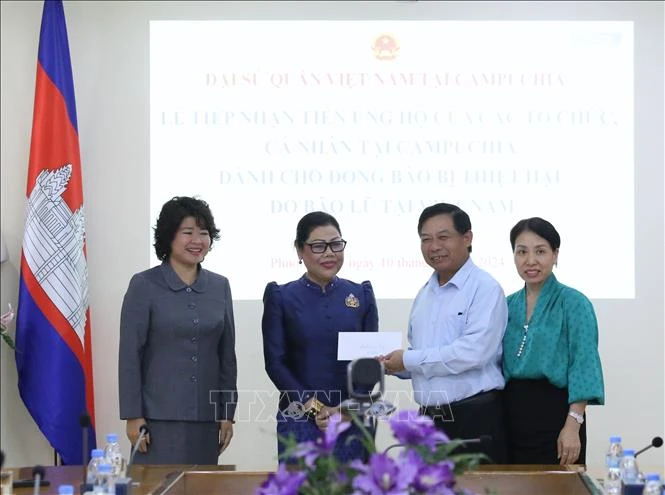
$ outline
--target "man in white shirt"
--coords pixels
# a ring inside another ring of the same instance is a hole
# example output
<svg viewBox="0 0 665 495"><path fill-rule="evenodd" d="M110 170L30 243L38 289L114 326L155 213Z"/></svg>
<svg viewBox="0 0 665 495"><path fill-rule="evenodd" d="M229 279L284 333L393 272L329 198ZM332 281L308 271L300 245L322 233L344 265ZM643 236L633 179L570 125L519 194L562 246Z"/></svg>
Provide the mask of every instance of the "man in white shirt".
<svg viewBox="0 0 665 495"><path fill-rule="evenodd" d="M502 341L507 322L507 307L504 292L496 280L473 263L470 256L473 235L469 216L456 205L439 203L424 209L419 219L418 228L424 261L434 269L434 273L418 293L411 309L408 332L409 350L394 350L381 358L387 373L412 379L415 400L420 406L421 413L432 417L436 425L452 438L483 440L467 444L463 452L481 452L487 454L493 464L506 463L505 438L500 391L505 385L501 365Z"/></svg>

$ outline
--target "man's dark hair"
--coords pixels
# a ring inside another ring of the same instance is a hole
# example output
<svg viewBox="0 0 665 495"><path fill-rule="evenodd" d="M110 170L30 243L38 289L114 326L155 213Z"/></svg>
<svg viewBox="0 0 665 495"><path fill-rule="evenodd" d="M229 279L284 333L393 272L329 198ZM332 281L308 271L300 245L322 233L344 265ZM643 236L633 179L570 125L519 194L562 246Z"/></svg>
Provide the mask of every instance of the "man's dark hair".
<svg viewBox="0 0 665 495"><path fill-rule="evenodd" d="M462 235L471 230L471 222L467 213L455 205L446 203L438 203L425 208L422 212L419 218L418 225L418 234L420 235L423 224L432 217L443 214L451 215L455 229L458 233ZM472 246L469 246L468 251L472 252Z"/></svg>

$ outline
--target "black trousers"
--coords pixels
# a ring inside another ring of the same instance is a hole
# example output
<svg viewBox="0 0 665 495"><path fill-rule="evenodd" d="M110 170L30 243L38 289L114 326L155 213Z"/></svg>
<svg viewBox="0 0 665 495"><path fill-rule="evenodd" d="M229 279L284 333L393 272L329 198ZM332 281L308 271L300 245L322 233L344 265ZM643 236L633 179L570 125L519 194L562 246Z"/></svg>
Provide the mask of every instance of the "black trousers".
<svg viewBox="0 0 665 495"><path fill-rule="evenodd" d="M448 404L439 406L421 407L420 413L431 417L438 429L442 430L451 439L482 439L482 441L477 441L456 449L455 453L483 453L489 458L482 463L499 464L506 464L507 458L501 393L498 389L480 393L468 398Z"/></svg>
<svg viewBox="0 0 665 495"><path fill-rule="evenodd" d="M567 418L569 407L567 389L557 388L545 379L512 379L507 383L503 394L508 453L508 462L512 464L560 464L557 455L557 440ZM579 431L581 444L580 456L576 462L578 464L586 464L586 420L581 426Z"/></svg>

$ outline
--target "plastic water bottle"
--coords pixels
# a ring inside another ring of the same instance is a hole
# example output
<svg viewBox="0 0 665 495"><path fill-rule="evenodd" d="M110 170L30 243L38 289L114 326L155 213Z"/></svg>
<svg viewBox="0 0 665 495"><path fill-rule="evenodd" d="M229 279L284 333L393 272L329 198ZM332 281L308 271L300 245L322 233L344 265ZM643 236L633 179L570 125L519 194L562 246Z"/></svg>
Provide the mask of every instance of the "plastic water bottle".
<svg viewBox="0 0 665 495"><path fill-rule="evenodd" d="M646 481L645 486L643 491L643 495L662 495L661 483L659 473L650 473L646 475Z"/></svg>
<svg viewBox="0 0 665 495"><path fill-rule="evenodd" d="M113 469L111 465L106 463L101 463L98 468L98 476L96 481L93 487L93 494L97 495L98 494L108 495L109 494L115 494L114 486L113 481Z"/></svg>
<svg viewBox="0 0 665 495"><path fill-rule="evenodd" d="M58 495L74 495L74 486L72 485L60 485L58 488Z"/></svg>
<svg viewBox="0 0 665 495"><path fill-rule="evenodd" d="M87 470L86 480L87 484L94 486L97 480L98 476L98 471L99 465L104 462L104 455L103 450L99 449L93 449L91 452L91 458L88 465Z"/></svg>
<svg viewBox="0 0 665 495"><path fill-rule="evenodd" d="M621 437L617 436L610 437L610 442L608 450L606 454L606 472L603 486L605 494L610 495L620 495L622 490L620 470L620 463L623 456L623 449L621 443Z"/></svg>
<svg viewBox="0 0 665 495"><path fill-rule="evenodd" d="M635 456L635 451L632 449L625 449L623 457L620 464L621 479L624 485L638 484L640 481L640 475Z"/></svg>
<svg viewBox="0 0 665 495"><path fill-rule="evenodd" d="M107 442L104 451L104 455L105 461L112 466L112 475L114 479L124 476L125 461L123 457L117 434L113 433L107 434Z"/></svg>

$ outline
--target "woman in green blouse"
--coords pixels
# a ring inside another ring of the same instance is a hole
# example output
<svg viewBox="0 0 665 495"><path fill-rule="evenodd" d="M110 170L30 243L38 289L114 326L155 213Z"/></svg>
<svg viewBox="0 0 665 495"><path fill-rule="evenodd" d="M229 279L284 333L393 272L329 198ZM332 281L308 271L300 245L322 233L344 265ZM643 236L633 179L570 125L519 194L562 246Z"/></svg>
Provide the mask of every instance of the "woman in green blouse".
<svg viewBox="0 0 665 495"><path fill-rule="evenodd" d="M509 462L516 464L585 464L586 446L585 408L588 404L604 404L604 388L601 364L598 352L598 333L596 316L591 302L580 292L558 282L552 271L557 261L561 237L552 224L544 219L536 217L519 221L509 233L517 272L525 282L525 287L507 298L509 314L507 327L503 342L503 370L506 382L504 396Z"/></svg>

